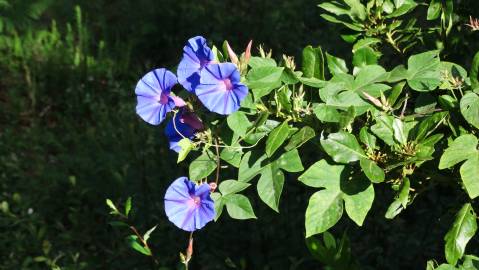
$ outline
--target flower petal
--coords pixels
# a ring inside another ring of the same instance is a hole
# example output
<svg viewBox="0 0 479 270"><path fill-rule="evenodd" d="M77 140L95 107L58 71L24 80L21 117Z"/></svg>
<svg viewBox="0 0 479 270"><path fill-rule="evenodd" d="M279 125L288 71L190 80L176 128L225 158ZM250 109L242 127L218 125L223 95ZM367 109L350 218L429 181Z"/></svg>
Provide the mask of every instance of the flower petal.
<svg viewBox="0 0 479 270"><path fill-rule="evenodd" d="M197 185L195 188L194 195L200 197L202 199L207 198L205 197L209 196L210 192L211 189L209 184L203 183L205 184Z"/></svg>
<svg viewBox="0 0 479 270"><path fill-rule="evenodd" d="M187 178L185 177L180 177L173 182L167 190L165 197L165 211L168 219L178 227L187 231L193 231L197 229L200 229L215 217L214 207L214 203L209 194L209 188L207 193L203 193L204 186L209 186L205 184L198 186ZM195 195L194 192L200 190L201 195L200 200L198 205L193 199Z"/></svg>
<svg viewBox="0 0 479 270"><path fill-rule="evenodd" d="M200 84L196 87L195 92L198 97L205 107L212 111L220 114L227 115L239 109L241 101L245 98L248 92L248 88L244 84L240 83L240 76L236 66L231 63L221 63L219 64L208 64L200 73ZM227 84L231 85L228 88Z"/></svg>
<svg viewBox="0 0 479 270"><path fill-rule="evenodd" d="M177 72L178 76L178 80L183 87L189 91L194 91L200 80L198 71L199 72L203 66L209 63L214 60L214 55L211 49L207 45L206 39L200 36L197 36L189 39L186 45L183 49L183 57L178 67Z"/></svg>
<svg viewBox="0 0 479 270"><path fill-rule="evenodd" d="M181 98L177 96L171 96L171 98L172 98L174 102L176 107L184 107L186 105L185 101Z"/></svg>
<svg viewBox="0 0 479 270"><path fill-rule="evenodd" d="M161 104L156 98L140 96L137 96L137 100L136 113L146 122L153 125L157 125L161 123L165 118L167 113L172 110L175 106L173 100L168 100L167 104Z"/></svg>
<svg viewBox="0 0 479 270"><path fill-rule="evenodd" d="M176 76L171 72L163 68L159 68L149 72L142 77L138 82L135 89L135 92L137 96L137 101L136 112L143 120L153 125L157 125L163 121L167 113L173 109L175 105L174 102L169 95L171 89L177 82Z"/></svg>

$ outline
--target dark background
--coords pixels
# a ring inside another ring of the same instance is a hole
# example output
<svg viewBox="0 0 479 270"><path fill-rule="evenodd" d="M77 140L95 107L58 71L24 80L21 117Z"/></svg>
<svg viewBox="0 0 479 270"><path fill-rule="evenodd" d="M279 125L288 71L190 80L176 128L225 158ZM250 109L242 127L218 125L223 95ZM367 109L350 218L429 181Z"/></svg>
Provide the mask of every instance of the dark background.
<svg viewBox="0 0 479 270"><path fill-rule="evenodd" d="M163 195L170 182L188 171L187 162L176 165L176 153L169 151L162 127L149 126L135 115L134 86L143 73L155 67L174 68L180 60L182 49L187 39L200 34L219 47L227 39L236 51L242 51L250 39L273 50L274 57L279 59L283 53L298 57L306 45L321 45L326 52L351 59L350 46L339 39L340 28L321 20L317 1L305 0L197 1L175 0L59 1L0 1L0 269L178 269L179 253L185 249L188 235L168 222L163 209ZM280 207L281 214L276 214L259 201L254 186L246 191L259 219L244 221L233 220L225 215L195 235L195 253L191 269L323 269L309 254L304 239L304 214L309 196L315 191L296 182L297 175L288 175ZM413 206L391 221L382 217L395 193L386 187L377 188L375 204L361 229L345 216L332 231L337 237L346 231L351 241L352 252L362 269L424 269L427 259L443 260L443 238L464 195L461 191L440 186L416 199ZM158 224L150 242L160 266L154 266L151 259L129 249L124 240L129 230L108 226L112 219L104 199L109 198L121 205L129 195L133 197L132 223L142 232ZM473 33L465 36L458 36L457 46L450 58L466 66L477 46L478 35ZM457 1L457 12L465 17L479 9L477 1ZM315 161L315 145L306 147L303 161L306 168ZM472 240L468 247L469 254L478 251L478 240ZM385 63L398 61L384 58Z"/></svg>

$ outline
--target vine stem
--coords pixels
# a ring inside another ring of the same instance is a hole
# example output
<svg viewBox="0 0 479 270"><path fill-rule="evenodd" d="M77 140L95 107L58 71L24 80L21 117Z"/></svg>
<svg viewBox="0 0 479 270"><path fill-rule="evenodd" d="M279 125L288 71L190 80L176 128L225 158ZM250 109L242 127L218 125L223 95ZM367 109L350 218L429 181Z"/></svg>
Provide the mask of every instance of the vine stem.
<svg viewBox="0 0 479 270"><path fill-rule="evenodd" d="M216 173L215 184L218 185L220 170L220 158L219 149L218 140L219 139L215 138L215 147L217 159L217 164Z"/></svg>
<svg viewBox="0 0 479 270"><path fill-rule="evenodd" d="M409 96L406 92L406 95L403 107L401 113L400 117L401 119L405 116L404 115L407 105L409 97Z"/></svg>
<svg viewBox="0 0 479 270"><path fill-rule="evenodd" d="M139 233L135 227L133 226L128 227L132 230L142 243L150 252L150 256L153 260L156 265L159 263L153 255L153 251L152 253L151 249L148 244Z"/></svg>
<svg viewBox="0 0 479 270"><path fill-rule="evenodd" d="M189 261L191 260L193 252L193 232L194 231L190 232L189 237L188 244L186 252L185 265L185 270L188 270L189 266Z"/></svg>
<svg viewBox="0 0 479 270"><path fill-rule="evenodd" d="M173 126L176 132L184 139L186 139L186 137L180 132L179 131L176 126L176 120L177 112L175 109L173 117Z"/></svg>

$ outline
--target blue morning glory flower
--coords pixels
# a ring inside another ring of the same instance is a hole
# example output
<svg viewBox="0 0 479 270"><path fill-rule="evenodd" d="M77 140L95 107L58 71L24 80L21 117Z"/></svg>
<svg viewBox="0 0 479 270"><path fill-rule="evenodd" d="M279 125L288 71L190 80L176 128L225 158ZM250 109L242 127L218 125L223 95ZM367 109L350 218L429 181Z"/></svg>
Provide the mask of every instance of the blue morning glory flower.
<svg viewBox="0 0 479 270"><path fill-rule="evenodd" d="M177 70L178 78L179 83L186 89L191 92L195 90L196 86L200 83L200 79L199 71L206 65L210 63L214 60L214 55L211 49L207 45L206 39L200 36L197 36L189 39L186 45L183 49L183 57L179 65Z"/></svg>
<svg viewBox="0 0 479 270"><path fill-rule="evenodd" d="M168 219L178 227L186 231L191 232L202 228L215 217L214 203L210 196L210 186L206 183L198 185L186 177L180 177L171 184L167 190L164 198L165 202L165 211Z"/></svg>
<svg viewBox="0 0 479 270"><path fill-rule="evenodd" d="M165 129L165 133L169 141L170 149L179 152L182 148L177 144L181 139L186 138L192 139L194 136L197 130L201 130L203 127L201 120L193 113L184 112L180 111L179 113L175 115L174 120L172 119L168 122Z"/></svg>
<svg viewBox="0 0 479 270"><path fill-rule="evenodd" d="M200 84L196 87L195 92L198 97L205 107L212 111L223 115L227 115L238 110L241 102L246 96L248 92L248 88L240 82L240 74L236 66L231 63L219 63L217 64L209 64L202 69L200 73Z"/></svg>
<svg viewBox="0 0 479 270"><path fill-rule="evenodd" d="M184 106L185 104L181 98L170 95L170 90L177 82L176 76L171 72L163 68L159 68L149 72L140 79L137 84L135 90L137 97L136 113L145 121L153 125L159 125L165 118L167 113L172 110L176 106Z"/></svg>

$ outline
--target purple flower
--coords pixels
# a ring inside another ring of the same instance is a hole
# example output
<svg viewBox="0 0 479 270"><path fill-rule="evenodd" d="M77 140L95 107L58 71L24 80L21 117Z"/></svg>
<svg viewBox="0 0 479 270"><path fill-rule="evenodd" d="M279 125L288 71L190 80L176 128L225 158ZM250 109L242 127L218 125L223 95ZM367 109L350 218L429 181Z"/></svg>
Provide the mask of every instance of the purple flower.
<svg viewBox="0 0 479 270"><path fill-rule="evenodd" d="M198 97L205 107L212 111L220 114L227 115L238 110L241 102L246 96L248 92L248 88L240 82L240 74L236 66L231 63L220 63L218 64L209 64L202 69L200 73L200 84L196 87L195 92Z"/></svg>
<svg viewBox="0 0 479 270"><path fill-rule="evenodd" d="M206 39L200 36L197 36L189 39L186 45L183 49L183 57L179 65L177 70L178 78L179 83L186 89L191 92L195 90L196 86L200 83L200 77L199 73L202 68L206 65L210 63L214 60L214 55L211 49L206 45Z"/></svg>
<svg viewBox="0 0 479 270"><path fill-rule="evenodd" d="M186 138L192 139L194 136L197 130L200 130L204 127L201 121L195 114L186 112L180 111L180 113L176 114L173 119L169 121L165 129L165 133L169 141L170 149L179 152L182 148L177 144L181 139Z"/></svg>
<svg viewBox="0 0 479 270"><path fill-rule="evenodd" d="M210 187L207 183L198 185L186 177L180 177L171 184L167 190L164 198L165 200L165 211L170 221L183 230L191 232L202 228L215 217L214 203L210 196Z"/></svg>
<svg viewBox="0 0 479 270"><path fill-rule="evenodd" d="M170 95L170 90L177 82L176 76L171 72L163 68L159 68L149 72L140 79L137 84L135 90L137 97L136 113L145 121L153 125L159 125L165 118L167 113L172 110L176 106L184 106L185 104L181 98Z"/></svg>

